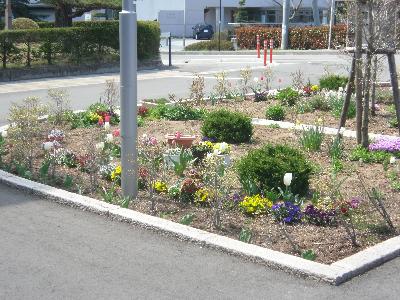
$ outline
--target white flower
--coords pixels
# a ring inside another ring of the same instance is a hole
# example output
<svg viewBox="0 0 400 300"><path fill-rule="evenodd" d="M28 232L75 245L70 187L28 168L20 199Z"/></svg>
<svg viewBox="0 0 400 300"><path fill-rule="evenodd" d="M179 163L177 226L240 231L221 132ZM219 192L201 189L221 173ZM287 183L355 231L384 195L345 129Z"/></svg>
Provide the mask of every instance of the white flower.
<svg viewBox="0 0 400 300"><path fill-rule="evenodd" d="M107 134L105 140L107 141L105 142L111 143L113 140L113 135L111 134Z"/></svg>
<svg viewBox="0 0 400 300"><path fill-rule="evenodd" d="M259 79L258 77L254 77L254 82L257 83L258 83Z"/></svg>
<svg viewBox="0 0 400 300"><path fill-rule="evenodd" d="M216 149L214 149L213 154L215 156L217 156L221 154L220 150Z"/></svg>
<svg viewBox="0 0 400 300"><path fill-rule="evenodd" d="M105 145L104 142L100 142L99 144L98 142L95 146L96 150L103 150Z"/></svg>
<svg viewBox="0 0 400 300"><path fill-rule="evenodd" d="M390 160L390 164L395 164L396 162L396 158L393 156L391 156Z"/></svg>
<svg viewBox="0 0 400 300"><path fill-rule="evenodd" d="M52 142L47 142L43 143L43 148L45 151L49 151L54 148L54 143Z"/></svg>
<svg viewBox="0 0 400 300"><path fill-rule="evenodd" d="M110 128L110 123L109 122L105 122L104 127L105 130L109 130Z"/></svg>
<svg viewBox="0 0 400 300"><path fill-rule="evenodd" d="M5 130L6 131L2 131L1 135L3 138L7 138L8 134L9 133Z"/></svg>
<svg viewBox="0 0 400 300"><path fill-rule="evenodd" d="M118 115L119 117L120 115L120 109L116 109L115 111L114 109L114 114Z"/></svg>
<svg viewBox="0 0 400 300"><path fill-rule="evenodd" d="M148 138L148 135L147 134L143 134L142 136L142 140L143 138L144 140Z"/></svg>
<svg viewBox="0 0 400 300"><path fill-rule="evenodd" d="M284 176L283 180L286 187L289 187L291 184L293 178L293 174L291 173L286 173Z"/></svg>

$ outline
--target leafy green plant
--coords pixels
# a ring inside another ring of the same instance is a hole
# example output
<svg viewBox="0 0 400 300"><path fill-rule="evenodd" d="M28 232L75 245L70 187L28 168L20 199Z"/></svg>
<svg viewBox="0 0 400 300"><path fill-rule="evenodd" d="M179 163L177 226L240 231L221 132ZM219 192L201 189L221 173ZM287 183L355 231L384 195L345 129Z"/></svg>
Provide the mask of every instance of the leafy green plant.
<svg viewBox="0 0 400 300"><path fill-rule="evenodd" d="M42 180L46 180L48 177L49 170L51 165L51 160L47 159L43 161L41 166L39 170L39 175Z"/></svg>
<svg viewBox="0 0 400 300"><path fill-rule="evenodd" d="M322 143L325 135L324 134L323 126L317 125L316 126L312 126L307 129L302 128L304 130L300 133L299 142L302 146L304 148L309 151L319 151L321 148Z"/></svg>
<svg viewBox="0 0 400 300"><path fill-rule="evenodd" d="M328 100L328 102L331 112L334 117L339 118L341 115L343 107L344 101L344 97L340 97L331 95ZM355 117L356 115L356 106L355 101L351 100L349 106L347 114L347 118L351 119Z"/></svg>
<svg viewBox="0 0 400 300"><path fill-rule="evenodd" d="M343 89L346 85L348 81L348 79L346 76L334 75L327 75L320 78L319 83L321 89L336 90L338 90L341 86Z"/></svg>
<svg viewBox="0 0 400 300"><path fill-rule="evenodd" d="M277 121L281 121L284 120L285 116L285 109L280 105L272 105L274 106L269 106L266 111L266 118L269 119Z"/></svg>
<svg viewBox="0 0 400 300"><path fill-rule="evenodd" d="M177 161L172 160L174 167L175 174L180 177L183 177L185 171L189 165L193 160L193 156L191 152L192 151L190 151L183 149L180 152L179 156L179 160Z"/></svg>
<svg viewBox="0 0 400 300"><path fill-rule="evenodd" d="M311 165L300 151L285 145L276 145L268 144L259 149L252 150L239 161L236 166L240 181L243 186L247 182L254 182L260 191L270 191L279 187L284 188L283 178L286 173L293 173L294 178L291 184L291 189L294 194L305 195L309 187L309 180L313 170Z"/></svg>
<svg viewBox="0 0 400 300"><path fill-rule="evenodd" d="M194 213L190 213L188 214L183 216L180 221L180 224L186 225L190 225L193 221L196 215Z"/></svg>
<svg viewBox="0 0 400 300"><path fill-rule="evenodd" d="M289 87L287 88L280 90L276 96L276 99L280 101L284 105L290 106L294 106L300 98L300 94L292 88Z"/></svg>
<svg viewBox="0 0 400 300"><path fill-rule="evenodd" d="M349 159L352 161L361 161L365 163L382 163L387 162L390 160L391 154L388 153L383 151L369 151L365 148L361 146L357 146L357 147L353 149L350 155Z"/></svg>
<svg viewBox="0 0 400 300"><path fill-rule="evenodd" d="M331 108L328 102L325 98L324 96L317 94L318 95L313 95L308 101L309 104L312 108L314 110L329 111Z"/></svg>
<svg viewBox="0 0 400 300"><path fill-rule="evenodd" d="M306 250L302 252L301 257L304 259L308 260L315 261L316 257L317 257L316 253L311 249L307 250Z"/></svg>
<svg viewBox="0 0 400 300"><path fill-rule="evenodd" d="M343 146L341 138L340 138L335 137L329 146L329 154L330 156L332 169L335 174L343 169L342 159L343 157Z"/></svg>
<svg viewBox="0 0 400 300"><path fill-rule="evenodd" d="M242 228L240 233L239 236L239 240L242 242L246 243L250 243L252 236L252 231L250 229L246 228Z"/></svg>
<svg viewBox="0 0 400 300"><path fill-rule="evenodd" d="M73 177L69 175L67 175L64 180L63 184L64 188L69 189L71 189L73 185Z"/></svg>
<svg viewBox="0 0 400 300"><path fill-rule="evenodd" d="M251 118L241 113L237 112L231 112L225 109L221 109L208 114L204 121L201 129L202 133L205 137L213 139L218 142L225 142L235 144L241 143L245 143L250 141L253 133L253 126L251 122Z"/></svg>

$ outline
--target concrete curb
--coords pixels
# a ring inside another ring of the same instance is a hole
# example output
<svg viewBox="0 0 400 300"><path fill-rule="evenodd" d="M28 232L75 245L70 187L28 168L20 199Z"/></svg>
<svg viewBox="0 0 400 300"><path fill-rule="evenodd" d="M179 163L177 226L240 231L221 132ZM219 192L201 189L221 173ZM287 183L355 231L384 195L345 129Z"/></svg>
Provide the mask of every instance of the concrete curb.
<svg viewBox="0 0 400 300"><path fill-rule="evenodd" d="M290 122L269 120L265 119L253 118L252 121L253 125L267 126L276 125L280 128L287 129L306 130L312 128L316 129L315 125L302 124L298 125ZM356 131L350 130L343 127L339 132L345 137L356 138ZM397 136L378 134L373 133L369 133L369 138L375 139L384 138L398 138ZM328 135L336 135L338 131L338 128L327 127L323 127L323 132Z"/></svg>
<svg viewBox="0 0 400 300"><path fill-rule="evenodd" d="M196 243L257 262L292 273L324 281L334 285L338 285L400 255L400 235L344 259L329 265L322 264L254 245L245 243L226 237L211 233L156 217L143 214L132 210L126 209L94 199L55 188L39 183L28 180L0 170L0 183L8 185L51 200L61 204L89 211L152 230L170 235L180 239Z"/></svg>

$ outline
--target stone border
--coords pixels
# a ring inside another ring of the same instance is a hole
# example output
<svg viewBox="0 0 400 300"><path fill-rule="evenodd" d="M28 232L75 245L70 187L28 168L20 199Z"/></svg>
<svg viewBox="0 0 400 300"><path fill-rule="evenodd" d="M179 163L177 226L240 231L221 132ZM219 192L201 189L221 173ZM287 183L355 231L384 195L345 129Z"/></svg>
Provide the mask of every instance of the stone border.
<svg viewBox="0 0 400 300"><path fill-rule="evenodd" d="M334 285L338 285L354 277L364 273L390 260L400 256L400 235L392 238L329 265L311 261L298 257L255 245L246 243L230 238L211 233L167 220L137 212L133 210L127 209L98 200L25 179L4 171L0 170L0 183L37 195L64 205L89 211L148 229L167 234L180 239L193 242L250 260L258 262L287 272L320 280ZM284 128L292 128L296 126L292 123L272 121L257 119L262 121L260 125L269 125L279 123ZM8 128L7 125L0 127L0 133Z"/></svg>

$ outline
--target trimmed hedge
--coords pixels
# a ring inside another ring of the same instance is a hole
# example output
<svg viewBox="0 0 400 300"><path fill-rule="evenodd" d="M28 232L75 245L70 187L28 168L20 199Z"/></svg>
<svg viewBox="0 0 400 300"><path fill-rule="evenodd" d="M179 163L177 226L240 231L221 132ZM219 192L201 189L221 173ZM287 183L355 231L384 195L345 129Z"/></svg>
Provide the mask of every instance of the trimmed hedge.
<svg viewBox="0 0 400 300"><path fill-rule="evenodd" d="M218 40L211 40L209 41L203 41L195 43L192 44L185 47L186 52L187 51L206 51L217 50L219 49L219 45ZM229 41L221 40L221 50L225 51L229 51L234 50L232 43Z"/></svg>
<svg viewBox="0 0 400 300"><path fill-rule="evenodd" d="M51 64L58 60L65 62L80 63L89 61L104 62L105 53L117 57L119 53L119 21L100 21L98 22L75 22L74 27L54 28L44 28L29 30L6 30L0 31L0 58L4 69L10 63L23 64L24 60L23 56L28 56L27 51L32 51L34 55L37 59L46 59L48 64ZM138 59L149 59L157 56L159 52L160 32L159 24L156 22L148 22L140 21L138 24ZM28 42L35 46L34 50L25 49L24 45Z"/></svg>
<svg viewBox="0 0 400 300"><path fill-rule="evenodd" d="M329 29L329 26L320 26L316 27L294 27L289 29L289 49L295 49L305 50L312 49L327 49ZM235 33L237 37L239 47L243 49L256 49L256 35L259 34L261 41L272 38L274 41L274 48L279 48L281 44L281 28L275 27L244 27L235 29ZM337 25L333 27L332 36L332 44L335 46L345 46L347 27L344 25Z"/></svg>

